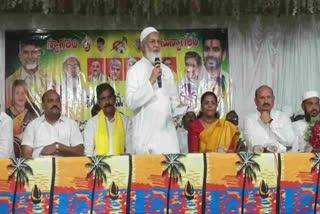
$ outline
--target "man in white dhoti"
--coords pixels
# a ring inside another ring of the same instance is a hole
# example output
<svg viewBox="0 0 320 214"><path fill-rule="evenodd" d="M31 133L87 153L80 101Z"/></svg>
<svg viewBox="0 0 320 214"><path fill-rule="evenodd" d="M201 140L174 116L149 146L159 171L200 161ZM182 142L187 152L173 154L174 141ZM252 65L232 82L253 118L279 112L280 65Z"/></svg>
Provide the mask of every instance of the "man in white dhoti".
<svg viewBox="0 0 320 214"><path fill-rule="evenodd" d="M141 32L140 39L142 46L143 57L131 68L127 75L126 84L126 102L128 107L132 110L133 114L132 120L133 126L132 149L134 154L150 154L175 153L179 153L179 145L172 117L174 108L179 104L177 90L172 73L168 67L161 63L155 65L155 58L161 59L160 49L161 45L158 31L152 27L148 27ZM161 81L158 80L160 76Z"/></svg>

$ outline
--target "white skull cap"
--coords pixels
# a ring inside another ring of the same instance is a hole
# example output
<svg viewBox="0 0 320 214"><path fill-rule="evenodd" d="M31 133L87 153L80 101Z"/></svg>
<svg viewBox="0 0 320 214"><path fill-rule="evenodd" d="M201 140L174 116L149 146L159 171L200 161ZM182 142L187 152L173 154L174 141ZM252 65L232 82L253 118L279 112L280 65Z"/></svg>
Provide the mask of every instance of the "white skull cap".
<svg viewBox="0 0 320 214"><path fill-rule="evenodd" d="M309 91L305 92L303 97L302 101L304 101L310 98L317 97L315 98L319 98L319 95L317 91L313 90L311 91Z"/></svg>
<svg viewBox="0 0 320 214"><path fill-rule="evenodd" d="M150 34L154 32L158 32L157 33L159 32L153 27L148 27L144 29L143 29L140 35L140 42L141 42Z"/></svg>

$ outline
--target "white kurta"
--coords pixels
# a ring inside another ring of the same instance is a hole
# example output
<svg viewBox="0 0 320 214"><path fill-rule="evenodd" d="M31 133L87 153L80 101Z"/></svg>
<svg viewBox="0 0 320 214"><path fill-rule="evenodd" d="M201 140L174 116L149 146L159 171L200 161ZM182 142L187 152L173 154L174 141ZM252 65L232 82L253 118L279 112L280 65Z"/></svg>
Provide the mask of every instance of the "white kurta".
<svg viewBox="0 0 320 214"><path fill-rule="evenodd" d="M309 124L307 121L303 120L300 120L293 123L294 130L296 134L296 137L293 145L292 152L310 152L312 151L312 147L309 143L305 141L305 132L309 126Z"/></svg>
<svg viewBox="0 0 320 214"><path fill-rule="evenodd" d="M289 117L280 111L272 110L271 113L271 118L274 120L269 124L265 124L260 118L260 112L256 111L256 112L249 115L245 118L244 131L244 136L248 147L251 152L253 147L257 145L265 147L270 146L277 146L279 152L285 152L287 147L292 146L293 142L295 138L295 134L293 128L292 123Z"/></svg>
<svg viewBox="0 0 320 214"><path fill-rule="evenodd" d="M0 136L0 158L10 158L14 156L13 149L13 122L12 120L6 113L2 112L0 114L0 131L1 129Z"/></svg>
<svg viewBox="0 0 320 214"><path fill-rule="evenodd" d="M84 144L84 154L87 156L92 156L96 154L95 151L95 138L98 121L98 115L96 115L88 120L85 128L83 132ZM125 141L126 153L131 153L131 144L130 140L132 131L131 124L131 120L125 115L120 113L124 129L125 135ZM113 137L114 123L114 119L110 121L106 118L107 125L108 129L109 149L109 154L107 155L113 155Z"/></svg>
<svg viewBox="0 0 320 214"><path fill-rule="evenodd" d="M177 131L179 143L180 151L182 153L188 153L188 131L183 128L179 129Z"/></svg>
<svg viewBox="0 0 320 214"><path fill-rule="evenodd" d="M132 146L134 154L146 154L150 153L154 154L169 153L179 153L179 145L176 131L174 125L172 116L174 109L179 103L177 92L177 88L171 70L165 65L161 63L162 77L162 88L158 88L157 81L152 86L149 80L153 67L152 63L144 57L130 69L127 75L126 84L126 104L133 112L132 122L133 126Z"/></svg>

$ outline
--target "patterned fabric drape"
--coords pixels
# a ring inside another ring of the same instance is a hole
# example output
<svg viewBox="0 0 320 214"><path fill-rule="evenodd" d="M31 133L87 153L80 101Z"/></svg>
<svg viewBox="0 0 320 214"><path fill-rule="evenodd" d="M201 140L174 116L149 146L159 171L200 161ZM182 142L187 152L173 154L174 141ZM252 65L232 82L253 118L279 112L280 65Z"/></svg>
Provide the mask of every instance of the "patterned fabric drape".
<svg viewBox="0 0 320 214"><path fill-rule="evenodd" d="M319 178L320 154L305 153L297 154L261 154L241 153L237 154L205 153L184 155L185 154L118 156L101 157L103 156L88 157L64 158L9 159L0 159L0 203L1 213L120 213L284 213L320 213L318 189L319 185Z"/></svg>

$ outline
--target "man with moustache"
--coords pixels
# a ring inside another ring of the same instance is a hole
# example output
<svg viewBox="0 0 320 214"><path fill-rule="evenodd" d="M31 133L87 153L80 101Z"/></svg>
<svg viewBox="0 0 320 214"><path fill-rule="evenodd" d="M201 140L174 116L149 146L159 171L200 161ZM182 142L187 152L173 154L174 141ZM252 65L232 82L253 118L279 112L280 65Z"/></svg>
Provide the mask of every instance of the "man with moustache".
<svg viewBox="0 0 320 214"><path fill-rule="evenodd" d="M291 147L295 138L295 135L292 124L289 117L284 113L273 109L275 96L274 97L272 88L266 85L262 85L256 90L255 95L255 103L257 107L257 111L249 115L245 118L244 129L244 135L249 151L261 152L265 151L274 152L286 152L287 148Z"/></svg>
<svg viewBox="0 0 320 214"><path fill-rule="evenodd" d="M89 81L94 81L92 82L99 81L103 81L103 78L102 67L99 60L98 59L94 59L92 62L90 67L91 73L89 77Z"/></svg>
<svg viewBox="0 0 320 214"><path fill-rule="evenodd" d="M119 155L125 153L125 152L130 153L131 151L130 137L131 131L131 122L129 118L125 115L120 112L115 108L115 104L116 98L114 89L107 83L104 83L97 86L96 91L98 100L98 104L100 109L98 114L88 120L86 127L83 133L85 150L84 151L85 155L89 156L98 155Z"/></svg>
<svg viewBox="0 0 320 214"><path fill-rule="evenodd" d="M83 140L77 123L74 121L66 117L61 115L61 104L60 97L55 90L49 90L42 95L42 107L45 114L29 123L25 131L22 143L23 157L26 158L44 156L83 156Z"/></svg>
<svg viewBox="0 0 320 214"><path fill-rule="evenodd" d="M293 152L311 152L313 149L311 145L306 141L305 140L305 134L308 128L311 124L311 121L318 117L320 108L319 105L319 95L317 91L306 91L302 99L301 108L303 109L304 113L304 118L305 119L294 122L293 124L296 135L296 139L292 149Z"/></svg>
<svg viewBox="0 0 320 214"><path fill-rule="evenodd" d="M198 106L200 106L200 98L203 93L207 91L213 91L217 97L218 103L218 107L217 109L220 114L227 113L229 109L230 105L230 101L227 95L229 92L229 76L227 72L222 70L222 63L226 50L225 39L226 35L225 35L219 30L210 30L205 33L203 41L203 51L204 65L202 66L199 78L198 97Z"/></svg>
<svg viewBox="0 0 320 214"><path fill-rule="evenodd" d="M126 103L133 113L132 119L133 125L133 132L132 143L133 153L138 154L150 154L179 153L179 144L172 116L175 108L179 103L177 90L171 70L165 64L155 64L155 58L161 59L160 47L161 48L159 33L154 27L147 27L141 32L140 37L142 48L143 56L130 70L127 75L126 86ZM161 77L161 86L160 88L158 77Z"/></svg>
<svg viewBox="0 0 320 214"><path fill-rule="evenodd" d="M18 57L21 63L21 67L6 79L6 103L8 108L11 104L12 94L12 85L15 80L25 80L28 87L28 92L33 102L40 108L41 102L41 97L44 92L50 89L56 89L56 83L52 79L48 77L46 73L41 70L40 65L41 52L40 47L37 41L33 40L26 40L20 42L20 48Z"/></svg>
<svg viewBox="0 0 320 214"><path fill-rule="evenodd" d="M121 64L120 60L116 59L111 59L109 65L109 69L108 80L112 80L115 81L120 79L121 71Z"/></svg>

